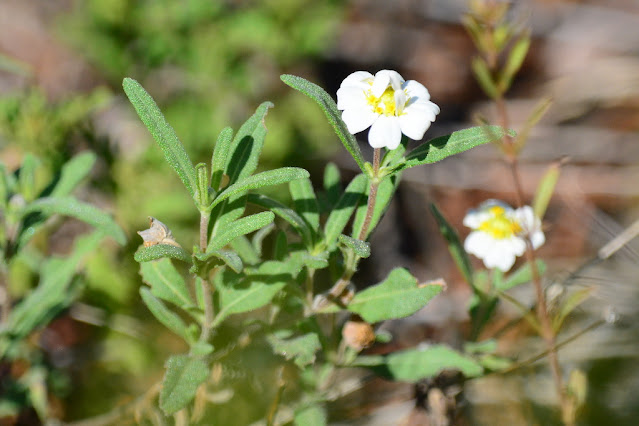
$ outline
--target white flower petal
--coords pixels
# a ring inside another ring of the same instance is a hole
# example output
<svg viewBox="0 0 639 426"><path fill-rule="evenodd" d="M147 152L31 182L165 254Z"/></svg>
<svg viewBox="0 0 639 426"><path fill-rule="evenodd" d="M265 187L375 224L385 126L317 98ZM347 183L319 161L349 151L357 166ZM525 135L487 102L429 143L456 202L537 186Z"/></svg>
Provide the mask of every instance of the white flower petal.
<svg viewBox="0 0 639 426"><path fill-rule="evenodd" d="M391 116L384 116L382 115L377 118L371 127L368 138L369 144L374 148L386 147L389 149L394 149L398 147L401 141L401 131L397 117Z"/></svg>
<svg viewBox="0 0 639 426"><path fill-rule="evenodd" d="M483 258L491 245L492 245L493 241L491 237L485 233L480 231L474 231L469 234L464 243L464 247L465 251L478 257Z"/></svg>
<svg viewBox="0 0 639 426"><path fill-rule="evenodd" d="M496 250L489 253L483 260L484 263L487 268L497 268L505 272L511 269L515 261L516 257L512 253L505 251L498 251Z"/></svg>
<svg viewBox="0 0 639 426"><path fill-rule="evenodd" d="M471 209L463 219L463 224L468 227L472 229L476 229L484 222L489 219L490 219L491 215L488 211L485 211L477 209Z"/></svg>
<svg viewBox="0 0 639 426"><path fill-rule="evenodd" d="M400 121L401 130L405 135L414 140L421 140L424 134L434 120L434 115L431 110L423 110L416 108L413 106L409 106L405 108L404 113L399 117Z"/></svg>
<svg viewBox="0 0 639 426"><path fill-rule="evenodd" d="M374 81L374 77L371 73L364 71L356 71L345 78L342 82L340 87L347 87L351 86L364 88L366 89L370 88L370 82Z"/></svg>
<svg viewBox="0 0 639 426"><path fill-rule="evenodd" d="M530 239L534 250L535 249L536 249L545 243L545 236L543 232L539 230L535 232L534 232L530 235Z"/></svg>
<svg viewBox="0 0 639 426"><path fill-rule="evenodd" d="M388 87L390 82L390 76L388 72L384 72L387 70L383 70L376 73L374 81L371 90L372 94L377 97L381 97L381 96Z"/></svg>
<svg viewBox="0 0 639 426"><path fill-rule="evenodd" d="M409 98L413 99L416 101L430 101L430 95L428 91L425 86L418 82L414 80L409 80L404 83L402 87L407 94Z"/></svg>
<svg viewBox="0 0 639 426"><path fill-rule="evenodd" d="M362 131L371 126L379 116L369 109L362 109L356 108L354 109L349 109L345 110L342 114L342 119L346 124L350 133L354 134Z"/></svg>
<svg viewBox="0 0 639 426"><path fill-rule="evenodd" d="M351 108L366 108L371 109L367 101L366 95L364 90L358 87L349 86L338 89L337 94L337 105L338 109L343 110Z"/></svg>
<svg viewBox="0 0 639 426"><path fill-rule="evenodd" d="M526 249L526 243L524 239L516 236L514 236L503 240L503 249L512 252L514 255L519 256L523 255Z"/></svg>

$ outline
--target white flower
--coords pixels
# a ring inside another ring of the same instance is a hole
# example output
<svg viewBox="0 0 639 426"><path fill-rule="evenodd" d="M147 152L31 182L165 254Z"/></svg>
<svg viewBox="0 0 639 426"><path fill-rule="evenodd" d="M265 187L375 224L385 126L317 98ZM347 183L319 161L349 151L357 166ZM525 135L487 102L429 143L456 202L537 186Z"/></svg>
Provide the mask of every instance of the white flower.
<svg viewBox="0 0 639 426"><path fill-rule="evenodd" d="M402 133L414 140L420 140L441 109L430 100L430 95L427 89L421 84L413 80L405 81L399 73L389 70L381 70L374 75L364 71L358 71L351 74L342 82L340 88L337 92L337 103L338 109L343 110L342 118L351 133L355 134L371 127L368 138L370 145L374 148L382 148L395 149L400 145Z"/></svg>
<svg viewBox="0 0 639 426"><path fill-rule="evenodd" d="M530 239L533 249L539 248L545 241L545 236L541 229L541 222L534 214L531 206L525 206L515 210L506 204L496 200L488 200L480 205L478 209L469 211L462 223L473 230L465 240L464 248L467 252L476 256L482 260L487 268L498 268L504 272L509 270L513 265L517 256L523 255L526 249L526 236Z"/></svg>

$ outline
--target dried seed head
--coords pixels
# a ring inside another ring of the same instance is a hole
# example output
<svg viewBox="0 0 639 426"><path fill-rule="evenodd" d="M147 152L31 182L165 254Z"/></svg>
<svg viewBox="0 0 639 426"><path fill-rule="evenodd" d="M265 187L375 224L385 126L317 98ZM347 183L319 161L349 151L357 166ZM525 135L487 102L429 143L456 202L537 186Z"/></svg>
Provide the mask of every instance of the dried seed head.
<svg viewBox="0 0 639 426"><path fill-rule="evenodd" d="M359 351L371 345L375 340L375 334L372 326L366 322L358 321L351 321L347 321L342 330L342 335L344 340L348 346L358 351Z"/></svg>
<svg viewBox="0 0 639 426"><path fill-rule="evenodd" d="M175 241L169 228L162 222L152 217L149 217L150 223L150 228L142 231L137 232L143 239L143 243L144 247L148 247L160 244L165 244L180 247L180 244Z"/></svg>

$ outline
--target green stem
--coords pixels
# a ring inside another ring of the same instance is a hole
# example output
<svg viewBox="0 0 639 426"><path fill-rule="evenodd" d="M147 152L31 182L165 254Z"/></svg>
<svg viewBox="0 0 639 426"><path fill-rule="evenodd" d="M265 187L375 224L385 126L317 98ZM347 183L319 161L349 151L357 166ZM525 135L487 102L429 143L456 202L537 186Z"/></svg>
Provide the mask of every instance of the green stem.
<svg viewBox="0 0 639 426"><path fill-rule="evenodd" d="M370 180L370 186L365 220L358 238L360 240L365 241L368 236L369 230L373 215L377 196L377 192L379 184L379 180L378 176L380 167L381 153L381 148L375 148L374 152L373 169L373 175Z"/></svg>
<svg viewBox="0 0 639 426"><path fill-rule="evenodd" d="M211 285L208 280L202 279L201 284L201 288L203 297L205 312L205 317L200 336L200 341L204 342L208 341L212 330L214 319L214 312L212 300L212 290ZM200 251L205 252L208 245L208 229L210 214L205 211L201 211L200 228Z"/></svg>

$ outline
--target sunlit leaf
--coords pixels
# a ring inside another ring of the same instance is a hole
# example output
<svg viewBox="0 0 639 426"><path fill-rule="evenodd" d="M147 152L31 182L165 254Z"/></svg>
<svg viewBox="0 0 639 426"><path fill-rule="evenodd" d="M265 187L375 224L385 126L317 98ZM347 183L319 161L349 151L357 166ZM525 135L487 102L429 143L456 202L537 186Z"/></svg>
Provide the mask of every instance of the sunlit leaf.
<svg viewBox="0 0 639 426"><path fill-rule="evenodd" d="M285 330L281 330L267 336L267 340L273 349L274 352L283 356L288 360L292 360L301 368L315 361L315 354L321 347L318 336L314 333L310 333L299 336L291 336L292 332Z"/></svg>
<svg viewBox="0 0 639 426"><path fill-rule="evenodd" d="M206 379L209 373L209 369L206 363L199 358L193 357L186 355L173 355L167 360L166 369L167 367L160 394L160 407L167 415L175 413L189 404L194 398L198 388Z"/></svg>
<svg viewBox="0 0 639 426"><path fill-rule="evenodd" d="M217 140L211 162L211 187L216 191L218 191L228 162L228 157L231 144L233 137L233 130L229 127L225 127L220 133Z"/></svg>
<svg viewBox="0 0 639 426"><path fill-rule="evenodd" d="M339 242L343 244L348 247L354 251L356 255L362 258L366 258L370 256L370 244L367 242L355 239L342 234L339 237Z"/></svg>
<svg viewBox="0 0 639 426"><path fill-rule="evenodd" d="M217 250L222 248L238 237L255 231L273 222L275 215L271 212L262 212L236 220L231 223L210 241L207 248L207 252Z"/></svg>
<svg viewBox="0 0 639 426"><path fill-rule="evenodd" d="M319 104L344 146L354 159L357 164L363 172L365 172L364 165L365 162L358 144L354 136L349 132L347 127L343 120L335 102L331 96L319 86L300 77L289 75L282 75L281 78L283 82L295 89L306 95Z"/></svg>
<svg viewBox="0 0 639 426"><path fill-rule="evenodd" d="M185 250L183 248L172 245L164 244L159 244L147 247L141 247L134 253L134 259L138 262L146 262L164 258L170 258L180 260L187 263L192 263L191 255Z"/></svg>
<svg viewBox="0 0 639 426"><path fill-rule="evenodd" d="M179 140L173 129L165 119L162 113L153 99L138 82L130 78L123 79L123 86L124 90L139 116L163 151L166 160L169 164L177 173L192 197L195 195L196 187L196 171L182 144Z"/></svg>
<svg viewBox="0 0 639 426"><path fill-rule="evenodd" d="M183 277L176 269L168 258L158 260L149 262L144 262L140 264L140 270L143 281L151 287L151 291L153 295L159 298L172 303L177 306L186 309L194 305Z"/></svg>
<svg viewBox="0 0 639 426"><path fill-rule="evenodd" d="M188 342L193 340L184 321L176 314L164 305L158 298L154 296L149 288L145 287L141 287L139 291L144 302L150 311L160 323Z"/></svg>

